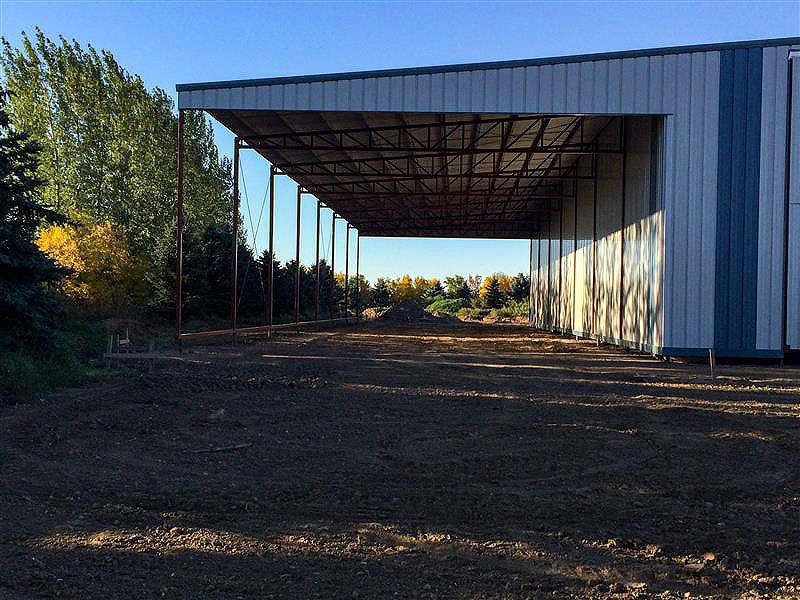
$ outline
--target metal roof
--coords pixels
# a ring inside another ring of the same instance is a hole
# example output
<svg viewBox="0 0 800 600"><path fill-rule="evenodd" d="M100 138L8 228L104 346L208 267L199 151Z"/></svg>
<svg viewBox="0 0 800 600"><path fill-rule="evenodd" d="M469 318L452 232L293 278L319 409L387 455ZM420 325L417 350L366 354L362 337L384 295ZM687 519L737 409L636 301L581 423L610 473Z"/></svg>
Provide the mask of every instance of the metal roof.
<svg viewBox="0 0 800 600"><path fill-rule="evenodd" d="M577 181L592 174L577 168L577 157L619 151L615 146L598 147L593 142L598 133L615 120L611 117L481 114L469 115L407 113L227 111L211 110L213 116L240 136L241 145L255 150L358 229L363 236L532 238Z"/></svg>
<svg viewBox="0 0 800 600"><path fill-rule="evenodd" d="M308 75L178 84L176 86L177 92L235 87L249 87L266 85L321 82L335 80L342 80L383 77L408 76L444 72L453 73L467 71L501 69L605 60L712 51L718 51L742 48L800 45L800 37L779 38L691 45L609 52L526 59L404 68L358 71Z"/></svg>
<svg viewBox="0 0 800 600"><path fill-rule="evenodd" d="M716 176L688 168L689 149L702 152L704 169L715 167L717 111L721 54L765 48L778 52L800 43L800 37L510 61L179 85L178 108L205 110L239 137L244 147L250 146L359 229L362 235L449 237L535 238L566 194L571 194L590 161L577 161L578 157L620 152L621 148L600 148L596 143L598 132L621 121L620 115L652 115L666 118L665 156L675 164L666 173L665 190L677 198L703 201L693 190L705 189ZM690 180L675 174L689 172Z"/></svg>

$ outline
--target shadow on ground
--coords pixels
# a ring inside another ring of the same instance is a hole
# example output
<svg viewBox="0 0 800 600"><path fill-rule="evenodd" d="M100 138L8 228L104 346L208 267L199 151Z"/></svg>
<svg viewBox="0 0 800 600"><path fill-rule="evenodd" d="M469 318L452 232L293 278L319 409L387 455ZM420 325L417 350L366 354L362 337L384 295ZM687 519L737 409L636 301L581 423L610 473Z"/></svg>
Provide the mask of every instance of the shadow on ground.
<svg viewBox="0 0 800 600"><path fill-rule="evenodd" d="M0 411L0 531L0 596L163 597L539 597L638 597L731 596L796 597L800 591L800 372L776 367L722 366L720 377L711 381L702 365L666 364L647 357L532 332L522 327L485 326L414 329L363 325L338 332L279 336L269 343L196 348L150 374L134 375Z"/></svg>

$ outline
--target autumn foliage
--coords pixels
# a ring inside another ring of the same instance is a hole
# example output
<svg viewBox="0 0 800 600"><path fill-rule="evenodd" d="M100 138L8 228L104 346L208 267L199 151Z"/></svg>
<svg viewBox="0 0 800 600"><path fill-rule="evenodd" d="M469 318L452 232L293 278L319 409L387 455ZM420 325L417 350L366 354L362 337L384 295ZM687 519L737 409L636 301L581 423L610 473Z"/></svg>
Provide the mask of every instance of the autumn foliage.
<svg viewBox="0 0 800 600"><path fill-rule="evenodd" d="M149 291L146 278L148 265L143 257L131 254L125 228L107 221L93 225L52 225L42 230L36 242L41 250L59 265L68 269L69 275L63 280L63 291L70 300L88 310L100 312L120 312L144 305Z"/></svg>

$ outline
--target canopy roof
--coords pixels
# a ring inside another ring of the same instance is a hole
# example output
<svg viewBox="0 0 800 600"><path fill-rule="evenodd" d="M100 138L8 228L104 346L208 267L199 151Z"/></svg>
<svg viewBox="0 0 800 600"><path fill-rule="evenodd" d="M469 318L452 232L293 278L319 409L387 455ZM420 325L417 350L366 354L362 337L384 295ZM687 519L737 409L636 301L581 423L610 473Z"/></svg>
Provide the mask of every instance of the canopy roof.
<svg viewBox="0 0 800 600"><path fill-rule="evenodd" d="M614 117L494 114L228 110L209 110L210 114L239 136L242 146L252 148L353 225L363 236L531 238L536 236L541 226L579 179L592 177L591 170L577 168L577 157L606 152L619 152L618 148L596 146L596 135L614 121Z"/></svg>
<svg viewBox="0 0 800 600"><path fill-rule="evenodd" d="M179 108L206 110L238 136L243 147L251 147L360 230L361 235L392 236L534 238L565 197L574 197L577 179L595 177L595 154L622 151L622 136L602 136L617 141L612 148L597 145L599 131L619 125L621 115L673 115L688 106L686 81L676 75L692 71L692 64L705 65L706 52L712 74L722 52L800 43L800 37L511 61L177 85Z"/></svg>

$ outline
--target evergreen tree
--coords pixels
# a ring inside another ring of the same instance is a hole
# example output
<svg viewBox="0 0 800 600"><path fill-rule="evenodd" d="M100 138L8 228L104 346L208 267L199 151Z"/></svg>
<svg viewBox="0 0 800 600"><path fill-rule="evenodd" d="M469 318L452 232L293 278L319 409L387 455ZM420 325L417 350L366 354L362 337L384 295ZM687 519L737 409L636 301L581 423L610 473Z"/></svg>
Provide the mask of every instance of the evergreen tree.
<svg viewBox="0 0 800 600"><path fill-rule="evenodd" d="M484 297L484 301L487 308L500 308L503 304L503 296L499 281L496 277L492 277L486 289L486 292Z"/></svg>
<svg viewBox="0 0 800 600"><path fill-rule="evenodd" d="M391 297L392 291L389 282L386 278L378 278L374 286L371 291L369 299L369 306L377 308L381 308L389 306L391 303Z"/></svg>
<svg viewBox="0 0 800 600"><path fill-rule="evenodd" d="M530 289L530 278L523 273L518 273L516 277L512 281L510 293L509 294L512 300L519 302L528 300Z"/></svg>
<svg viewBox="0 0 800 600"><path fill-rule="evenodd" d="M434 280L428 287L425 292L422 299L425 306L430 304L440 297L445 297L445 290L443 284L438 280Z"/></svg>
<svg viewBox="0 0 800 600"><path fill-rule="evenodd" d="M472 302L473 296L466 279L462 276L457 275L445 278L446 290L446 296L450 299L461 300L465 306L469 306Z"/></svg>
<svg viewBox="0 0 800 600"><path fill-rule="evenodd" d="M39 160L40 147L32 141L27 133L16 131L10 124L6 110L7 93L0 90L0 323L0 346L7 346L19 341L19 333L25 331L40 332L50 321L59 306L50 288L66 274L41 252L34 243L37 228L44 223L64 223L63 217L43 204L40 194L45 182L36 176Z"/></svg>

